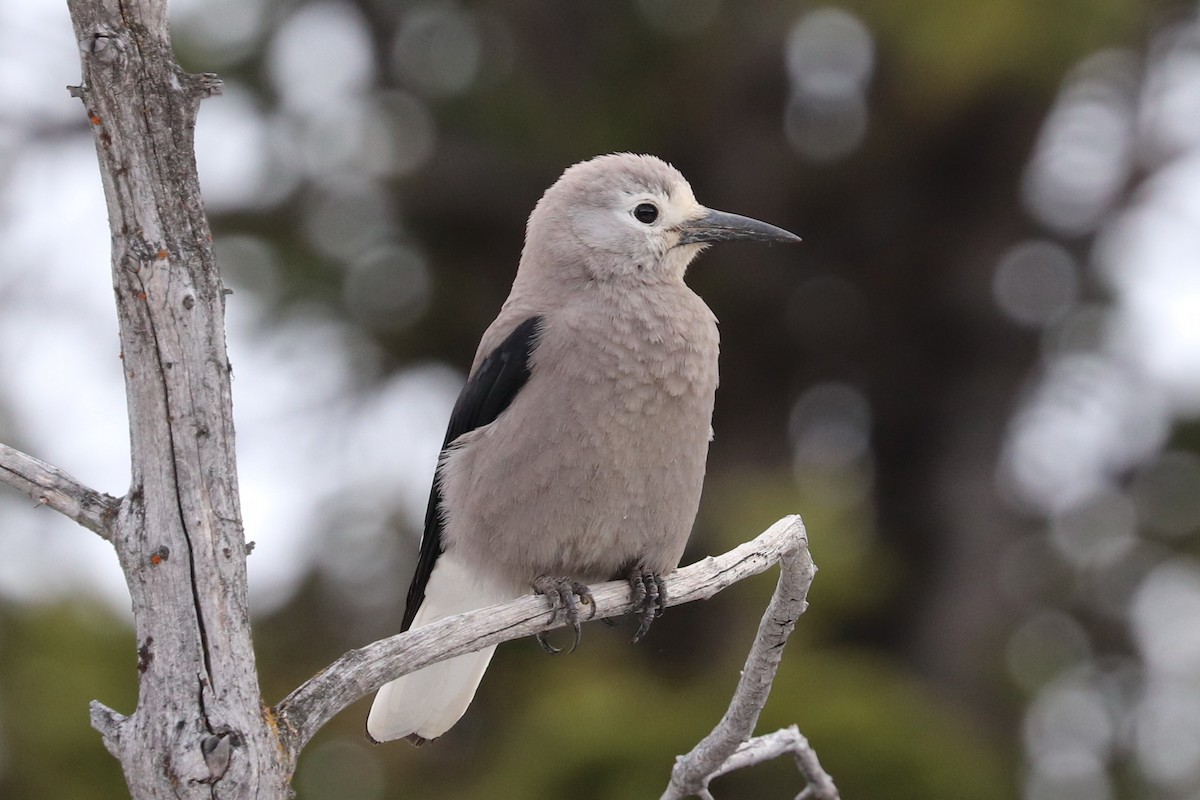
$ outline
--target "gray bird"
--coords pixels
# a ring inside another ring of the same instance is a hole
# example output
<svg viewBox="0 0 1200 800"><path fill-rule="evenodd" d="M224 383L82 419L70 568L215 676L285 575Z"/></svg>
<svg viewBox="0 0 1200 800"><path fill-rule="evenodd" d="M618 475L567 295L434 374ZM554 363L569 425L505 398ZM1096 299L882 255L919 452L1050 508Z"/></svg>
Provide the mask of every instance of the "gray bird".
<svg viewBox="0 0 1200 800"><path fill-rule="evenodd" d="M696 516L704 474L718 374L719 337L714 313L683 281L688 264L711 243L736 240L800 241L795 235L757 220L704 208L678 170L652 156L613 153L571 166L545 193L529 217L524 248L512 288L496 319L483 334L466 384L454 407L433 484L416 571L409 590L402 631L534 592L546 595L553 610L573 623L578 641L579 603L591 604L587 583L628 579L642 620L634 641L644 634L666 600L661 576L677 568ZM366 721L368 735L377 742L406 737L416 743L442 735L464 714L494 653L494 647L426 667L382 686Z"/></svg>

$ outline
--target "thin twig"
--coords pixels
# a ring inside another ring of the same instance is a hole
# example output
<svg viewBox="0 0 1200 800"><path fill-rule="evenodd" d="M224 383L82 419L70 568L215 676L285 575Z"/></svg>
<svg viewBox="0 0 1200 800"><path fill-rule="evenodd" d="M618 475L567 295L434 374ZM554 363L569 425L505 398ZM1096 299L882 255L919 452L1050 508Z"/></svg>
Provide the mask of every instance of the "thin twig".
<svg viewBox="0 0 1200 800"><path fill-rule="evenodd" d="M101 734L103 743L110 753L119 760L121 756L121 748L120 741L122 729L128 718L96 700L92 700L89 707L91 726Z"/></svg>
<svg viewBox="0 0 1200 800"><path fill-rule="evenodd" d="M498 643L558 627L566 623L548 624L550 615L544 598L532 596L453 617L373 643L345 654L287 696L273 711L287 749L295 756L319 728L349 704L374 691L388 681L432 663ZM756 538L720 556L708 558L666 576L668 606L710 597L741 579L762 572L790 552L807 549L803 522L795 515L779 520ZM615 581L592 587L597 620L633 611L627 582Z"/></svg>
<svg viewBox="0 0 1200 800"><path fill-rule="evenodd" d="M796 800L839 800L839 793L830 776L821 766L814 750L796 726L792 725L769 734L755 737L740 745L734 753L710 775L706 776L703 789L699 794L705 796L709 782L720 776L736 770L756 765L786 754L792 754L807 785Z"/></svg>
<svg viewBox="0 0 1200 800"><path fill-rule="evenodd" d="M714 730L685 755L678 758L662 800L676 800L695 795L707 796L707 783L750 737L765 704L782 655L783 648L799 617L807 607L806 596L816 571L808 550L803 525L792 547L780 555L781 572L776 590L762 619L733 698L725 714Z"/></svg>
<svg viewBox="0 0 1200 800"><path fill-rule="evenodd" d="M5 483L26 494L38 504L55 510L106 539L111 541L111 526L119 505L118 499L85 486L67 473L4 444L0 444L0 483Z"/></svg>

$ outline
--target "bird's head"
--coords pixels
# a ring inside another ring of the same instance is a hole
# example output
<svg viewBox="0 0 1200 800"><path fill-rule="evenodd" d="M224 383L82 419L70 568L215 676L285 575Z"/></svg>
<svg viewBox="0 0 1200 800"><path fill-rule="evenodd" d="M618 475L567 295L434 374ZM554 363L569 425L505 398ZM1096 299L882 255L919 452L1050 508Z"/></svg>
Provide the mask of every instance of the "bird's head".
<svg viewBox="0 0 1200 800"><path fill-rule="evenodd" d="M743 240L796 242L800 238L785 230L744 216L711 210L698 203L687 181L678 170L656 157L623 153L596 157L568 168L542 197L529 220L522 270L553 271L556 278L647 283L681 281L688 265L706 246L717 242Z"/></svg>

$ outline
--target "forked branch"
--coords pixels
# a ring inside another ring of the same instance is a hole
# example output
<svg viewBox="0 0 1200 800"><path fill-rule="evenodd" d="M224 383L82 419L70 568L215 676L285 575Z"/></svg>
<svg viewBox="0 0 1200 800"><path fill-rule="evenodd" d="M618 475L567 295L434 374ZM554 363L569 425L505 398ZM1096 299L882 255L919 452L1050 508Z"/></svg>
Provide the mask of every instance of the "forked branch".
<svg viewBox="0 0 1200 800"><path fill-rule="evenodd" d="M795 800L840 800L840 795L830 776L821 766L814 750L796 726L792 725L769 734L755 737L741 744L729 758L714 772L704 777L701 789L696 793L704 800L713 800L707 788L711 780L733 771L762 763L787 754L791 754L807 785Z"/></svg>
<svg viewBox="0 0 1200 800"><path fill-rule="evenodd" d="M780 576L775 592L763 617L733 697L724 716L711 733L685 755L678 758L662 800L676 800L695 795L709 799L708 784L713 778L730 771L774 757L782 752L795 752L808 784L804 797L837 800L837 791L828 775L821 769L811 749L795 727L764 737L750 739L767 699L786 643L799 617L807 608L806 596L816 571L809 552L802 524L796 543L780 555ZM795 731L795 739L785 735L788 730Z"/></svg>

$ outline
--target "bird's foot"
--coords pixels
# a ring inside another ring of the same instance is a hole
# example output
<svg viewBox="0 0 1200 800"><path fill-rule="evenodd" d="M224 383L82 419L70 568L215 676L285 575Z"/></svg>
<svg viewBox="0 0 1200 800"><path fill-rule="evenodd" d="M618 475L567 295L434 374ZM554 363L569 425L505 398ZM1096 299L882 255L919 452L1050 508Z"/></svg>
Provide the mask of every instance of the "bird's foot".
<svg viewBox="0 0 1200 800"><path fill-rule="evenodd" d="M552 578L548 576L541 576L533 581L533 591L546 597L551 607L551 621L555 622L564 619L571 623L574 633L574 640L567 652L574 652L581 638L580 612L576 601L590 607L589 620L595 613L595 603L590 589L587 585L569 578ZM534 635L544 651L551 654L558 654L563 650L549 643L545 632Z"/></svg>
<svg viewBox="0 0 1200 800"><path fill-rule="evenodd" d="M632 591L632 603L637 608L636 613L641 614L641 622L632 640L635 644L648 632L654 620L661 616L666 606L667 592L663 578L660 574L634 567L626 576Z"/></svg>

